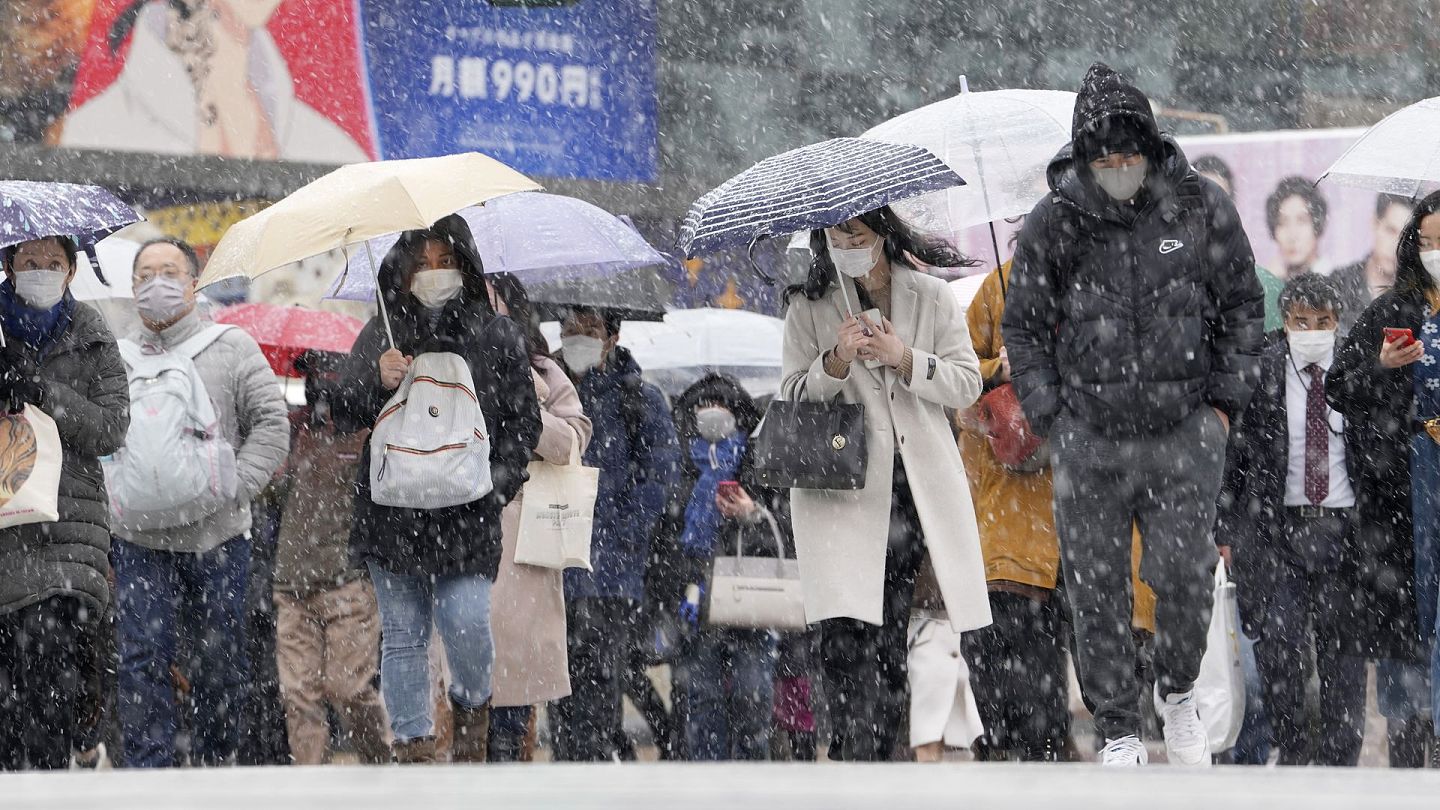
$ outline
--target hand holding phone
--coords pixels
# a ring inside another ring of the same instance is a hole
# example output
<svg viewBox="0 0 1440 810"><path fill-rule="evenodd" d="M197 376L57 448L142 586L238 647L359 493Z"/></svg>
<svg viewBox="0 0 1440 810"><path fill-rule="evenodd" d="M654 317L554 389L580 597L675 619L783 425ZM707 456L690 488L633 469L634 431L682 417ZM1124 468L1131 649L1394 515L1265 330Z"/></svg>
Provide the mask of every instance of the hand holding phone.
<svg viewBox="0 0 1440 810"><path fill-rule="evenodd" d="M1388 369L1399 369L1419 361L1425 353L1423 344L1414 338L1412 330L1405 328L1388 328L1384 329L1384 340L1381 347L1378 360L1381 367Z"/></svg>
<svg viewBox="0 0 1440 810"><path fill-rule="evenodd" d="M730 480L728 481L723 481L718 484L717 493L722 499L729 500L735 500L739 495L741 491L740 484L736 481Z"/></svg>

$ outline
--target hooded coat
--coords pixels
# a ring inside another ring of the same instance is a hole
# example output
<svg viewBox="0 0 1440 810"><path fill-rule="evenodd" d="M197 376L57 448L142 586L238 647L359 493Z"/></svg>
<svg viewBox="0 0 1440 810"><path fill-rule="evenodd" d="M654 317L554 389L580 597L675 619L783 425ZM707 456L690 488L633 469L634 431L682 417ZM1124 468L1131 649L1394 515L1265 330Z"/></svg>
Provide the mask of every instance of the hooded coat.
<svg viewBox="0 0 1440 810"><path fill-rule="evenodd" d="M751 524L728 519L717 536L712 555L703 558L687 555L681 548L681 540L686 528L686 510L701 473L688 453L691 444L699 435L693 412L703 403L719 403L735 415L738 433L752 435L761 420L761 412L751 397L735 379L722 374L712 372L691 385L674 404L675 423L683 458L676 486L657 534L661 575L655 577L656 598L668 606L679 605L686 585L709 583L714 556L733 556L742 544L746 556L775 557L777 539L767 521ZM774 519L787 557L794 558L794 542L790 527L789 492L763 487L754 482L753 466L754 441L752 437L740 462L736 478L757 505L769 511Z"/></svg>
<svg viewBox="0 0 1440 810"><path fill-rule="evenodd" d="M1098 64L1090 69L1077 98L1072 140L1047 168L1051 192L1028 216L1019 239L1003 325L1015 385L1030 424L1043 435L1063 409L1105 435L1132 436L1161 434L1204 405L1216 407L1234 419L1243 411L1255 383L1263 317L1263 294L1255 273L1252 251L1234 205L1218 186L1194 172L1177 144L1159 131L1144 95L1107 67ZM1098 141L1113 144L1135 143L1150 162L1145 184L1133 203L1115 203L1095 181L1086 158L1099 155Z"/></svg>
<svg viewBox="0 0 1440 810"><path fill-rule="evenodd" d="M123 444L129 421L128 385L125 369L114 340L99 314L87 305L74 303L70 325L39 359L43 398L42 409L55 420L63 452L58 502L59 520L53 523L23 525L0 530L0 616L59 595L77 598L98 616L110 601L108 553L110 549L109 503L99 458L115 452Z"/></svg>
<svg viewBox="0 0 1440 810"><path fill-rule="evenodd" d="M527 466L539 440L542 425L529 358L520 326L492 311L470 231L462 218L454 214L437 222L431 231L453 244L464 279L463 290L443 307L433 329L429 311L407 290L405 236L384 259L378 274L379 289L386 301L397 350L415 357L427 351L455 352L467 361L491 438L492 492L470 503L442 509L426 510L379 506L370 497L371 451L367 442L358 473L350 554L357 567L373 561L394 574L421 576L480 575L495 580L502 551L502 510L515 497L528 476ZM381 386L377 362L389 346L379 314L358 335L332 406L337 424L350 429L370 428L392 394Z"/></svg>
<svg viewBox="0 0 1440 810"><path fill-rule="evenodd" d="M1344 643L1355 653L1369 656L1424 660L1416 599L1411 476L1411 440L1425 429L1420 419L1434 415L1416 413L1412 368L1386 369L1377 363L1385 327L1408 328L1418 337L1432 310L1426 291L1434 289L1419 259L1418 216L1401 233L1396 284L1363 310L1340 348L1327 378L1326 393L1331 406L1346 417L1346 443L1353 471L1352 482L1356 493L1359 525L1343 550L1340 574L1355 587L1338 622Z"/></svg>

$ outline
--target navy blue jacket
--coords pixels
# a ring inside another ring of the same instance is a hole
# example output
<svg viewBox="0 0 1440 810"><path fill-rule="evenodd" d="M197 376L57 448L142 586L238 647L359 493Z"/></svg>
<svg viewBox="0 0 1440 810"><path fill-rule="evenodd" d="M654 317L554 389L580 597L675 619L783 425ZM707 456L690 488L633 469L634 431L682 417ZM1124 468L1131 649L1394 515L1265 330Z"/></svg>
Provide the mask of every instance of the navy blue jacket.
<svg viewBox="0 0 1440 810"><path fill-rule="evenodd" d="M656 387L640 381L640 368L626 348L615 349L605 370L592 369L576 384L586 414L591 417L594 433L583 462L601 470L591 550L592 573L577 568L564 571L566 601L594 597L625 598L641 602L656 528L667 504L680 461L674 426L664 397ZM631 428L626 419L634 419L635 447L631 445Z"/></svg>

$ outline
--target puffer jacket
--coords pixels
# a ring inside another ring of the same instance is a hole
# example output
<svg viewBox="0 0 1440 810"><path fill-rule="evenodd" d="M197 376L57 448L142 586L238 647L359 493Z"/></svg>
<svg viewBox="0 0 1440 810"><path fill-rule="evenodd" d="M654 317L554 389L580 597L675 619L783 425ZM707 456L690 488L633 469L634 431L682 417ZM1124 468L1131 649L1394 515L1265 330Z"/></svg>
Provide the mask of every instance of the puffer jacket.
<svg viewBox="0 0 1440 810"><path fill-rule="evenodd" d="M123 444L129 420L128 386L124 366L114 340L100 315L87 304L75 304L70 326L40 359L45 411L55 419L63 450L62 473L59 488L59 520L55 523L27 525L0 530L0 614L6 614L59 595L79 598L99 616L110 600L108 552L110 548L109 507L99 457L113 453Z"/></svg>
<svg viewBox="0 0 1440 810"><path fill-rule="evenodd" d="M477 500L454 507L427 510L380 506L371 500L370 471L372 460L368 441L364 447L358 473L350 545L351 564L362 569L372 561L394 574L417 576L479 575L495 580L502 555L502 510L518 493L528 477L527 467L541 435L542 421L521 328L508 318L496 315L489 306L480 263L469 228L461 217L451 214L431 229L455 247L464 277L464 290L441 309L432 327L430 313L405 288L399 246L383 259L377 280L385 297L396 347L411 357L429 351L452 352L466 359L491 439L490 457L493 491ZM389 347L385 328L378 315L362 330L343 369L331 410L341 430L370 429L393 392L385 390L379 382L378 359Z"/></svg>
<svg viewBox="0 0 1440 810"><path fill-rule="evenodd" d="M1075 137L1089 137L1100 121L1113 116L1133 117L1147 134L1150 171L1144 188L1132 203L1114 203L1094 180L1087 164L1073 156L1075 143L1064 147L1047 169L1051 193L1033 208L1020 235L1003 327L1015 384L1026 416L1037 431L1047 434L1056 415L1065 410L1100 433L1115 436L1153 435L1168 430L1202 406L1215 406L1234 420L1243 411L1256 381L1263 320L1263 293L1255 273L1252 250L1233 204L1218 186L1194 172L1176 142L1160 134L1143 95L1106 67L1097 65L1087 77L1075 104Z"/></svg>

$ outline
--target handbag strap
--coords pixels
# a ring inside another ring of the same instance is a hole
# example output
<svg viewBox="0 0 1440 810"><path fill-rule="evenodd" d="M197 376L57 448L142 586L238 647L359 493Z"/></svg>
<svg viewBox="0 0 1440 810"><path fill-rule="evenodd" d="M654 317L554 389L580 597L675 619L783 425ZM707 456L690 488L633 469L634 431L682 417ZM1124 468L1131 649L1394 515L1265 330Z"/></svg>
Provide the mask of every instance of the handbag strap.
<svg viewBox="0 0 1440 810"><path fill-rule="evenodd" d="M760 511L762 519L769 527L775 544L777 566L777 573L783 577L787 549L784 538L772 513L767 507L757 506ZM735 559L741 559L745 558L744 549L744 532L737 534Z"/></svg>

